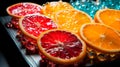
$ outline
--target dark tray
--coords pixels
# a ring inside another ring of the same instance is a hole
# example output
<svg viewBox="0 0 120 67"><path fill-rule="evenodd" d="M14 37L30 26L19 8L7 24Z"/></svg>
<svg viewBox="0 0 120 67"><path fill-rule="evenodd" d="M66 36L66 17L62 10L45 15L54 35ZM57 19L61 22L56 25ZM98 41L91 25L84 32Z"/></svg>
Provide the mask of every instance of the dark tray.
<svg viewBox="0 0 120 67"><path fill-rule="evenodd" d="M3 26L8 34L11 38L15 44L15 45L21 54L24 59L28 64L30 67L39 67L39 65L40 67L39 62L41 58L39 55L28 55L26 54L26 50L20 47L22 46L20 42L16 39L16 30L8 28L4 25L6 25L6 23L10 22L11 18L10 16L3 16L5 17L0 17L0 21ZM13 54L14 54L14 53L13 52Z"/></svg>

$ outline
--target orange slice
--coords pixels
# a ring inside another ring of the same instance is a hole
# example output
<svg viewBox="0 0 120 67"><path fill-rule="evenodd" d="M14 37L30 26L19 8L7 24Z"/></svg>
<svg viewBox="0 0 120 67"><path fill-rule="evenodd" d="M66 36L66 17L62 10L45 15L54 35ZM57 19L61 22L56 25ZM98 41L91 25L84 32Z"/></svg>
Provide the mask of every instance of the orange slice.
<svg viewBox="0 0 120 67"><path fill-rule="evenodd" d="M26 35L34 39L37 39L39 35L43 32L47 30L54 29L58 28L57 27L57 25L49 18L43 15L37 14L30 14L28 15L23 16L25 17L20 18L19 23L20 30Z"/></svg>
<svg viewBox="0 0 120 67"><path fill-rule="evenodd" d="M77 37L77 35L67 31L63 30L57 30L59 29L55 30L57 29L53 30L45 31L45 32L41 34L37 41L39 50L41 50L39 51L43 53L43 55L44 55L50 60L56 63L61 64L67 64L65 65L69 64L73 64L79 62L81 62L85 56L86 54L86 45L79 37L78 35Z"/></svg>
<svg viewBox="0 0 120 67"><path fill-rule="evenodd" d="M55 17L56 19L57 25L58 23L58 28L71 31L71 32L79 34L79 29L82 27L80 26L86 23L90 23L93 22L92 18L87 14L84 12L73 9L69 10L71 9L67 10L63 10L58 12Z"/></svg>
<svg viewBox="0 0 120 67"><path fill-rule="evenodd" d="M120 40L120 36L116 30L112 29L112 28L107 26L103 24L97 24L99 23L91 24L93 23L89 24L84 24L80 30L81 32L80 31L81 36L88 44L88 46L92 46L91 47L104 52L110 52L111 53L116 52L120 52L120 42L119 44Z"/></svg>
<svg viewBox="0 0 120 67"><path fill-rule="evenodd" d="M73 9L73 8L69 3L60 1L55 1L57 2L49 2L45 4L44 5L42 9L44 15L48 16L49 17L50 17L53 21L55 17L54 16L56 13L57 12L61 10L69 9Z"/></svg>
<svg viewBox="0 0 120 67"><path fill-rule="evenodd" d="M97 11L97 12L94 19L96 23L97 22L102 23L107 25L115 29L119 32L120 32L120 10L110 9L104 9Z"/></svg>
<svg viewBox="0 0 120 67"><path fill-rule="evenodd" d="M6 9L8 14L14 17L15 17L19 18L24 16L28 14L41 13L43 13L41 11L42 7L38 4L29 2L20 2L22 3L17 3L10 6Z"/></svg>

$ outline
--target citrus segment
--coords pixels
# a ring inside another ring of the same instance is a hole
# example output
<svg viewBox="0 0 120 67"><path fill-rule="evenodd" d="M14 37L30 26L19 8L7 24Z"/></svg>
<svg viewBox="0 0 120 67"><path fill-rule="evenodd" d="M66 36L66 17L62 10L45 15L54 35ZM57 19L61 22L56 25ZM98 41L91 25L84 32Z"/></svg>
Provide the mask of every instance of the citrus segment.
<svg viewBox="0 0 120 67"><path fill-rule="evenodd" d="M38 47L39 49L47 58L56 63L65 64L73 64L83 60L84 56L85 58L86 50L86 44L76 35L71 33L71 32L60 30L51 30L47 31L41 34L41 35L38 39Z"/></svg>
<svg viewBox="0 0 120 67"><path fill-rule="evenodd" d="M42 9L44 15L45 15L49 17L53 20L56 20L54 19L55 17L54 16L58 11L68 9L73 9L73 8L69 3L60 1L55 1L57 2L49 2L45 4L44 5Z"/></svg>
<svg viewBox="0 0 120 67"><path fill-rule="evenodd" d="M96 14L95 17L95 21L101 23L105 24L115 29L119 32L120 32L120 10L110 9L101 9L103 10L99 10Z"/></svg>
<svg viewBox="0 0 120 67"><path fill-rule="evenodd" d="M34 3L26 2L20 2L22 3L17 3L8 7L7 10L8 14L12 16L17 17L19 18L28 14L38 13L42 13L41 10L42 7L39 5Z"/></svg>
<svg viewBox="0 0 120 67"><path fill-rule="evenodd" d="M56 14L56 21L58 25L58 28L68 30L70 31L78 34L79 32L79 30L81 26L82 25L86 23L90 23L93 22L91 17L87 14L81 11L79 11L74 9L72 10L65 10L61 11Z"/></svg>
<svg viewBox="0 0 120 67"><path fill-rule="evenodd" d="M98 50L105 52L112 52L110 53L115 52L119 52L120 50L120 42L119 44L120 40L120 35L117 33L119 32L117 32L113 29L112 28L102 24L84 24L81 29L80 31L82 31L80 33L82 38L88 43L88 45Z"/></svg>
<svg viewBox="0 0 120 67"><path fill-rule="evenodd" d="M43 32L47 30L53 29L57 28L57 26L51 19L46 17L46 16L35 14L30 14L32 15L27 15L23 17L19 20L19 25L22 32L28 36L32 37L33 39L37 39L38 36Z"/></svg>

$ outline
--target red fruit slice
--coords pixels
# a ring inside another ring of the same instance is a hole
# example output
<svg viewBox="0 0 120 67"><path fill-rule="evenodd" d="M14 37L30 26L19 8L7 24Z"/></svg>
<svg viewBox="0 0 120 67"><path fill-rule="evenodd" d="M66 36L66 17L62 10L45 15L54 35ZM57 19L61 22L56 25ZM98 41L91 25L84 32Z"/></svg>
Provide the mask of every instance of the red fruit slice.
<svg viewBox="0 0 120 67"><path fill-rule="evenodd" d="M41 8L43 8L39 5L34 3L27 2L24 2L20 3L14 4L8 7L7 10L8 14L14 17L15 17L19 18L28 14L38 13L42 13Z"/></svg>
<svg viewBox="0 0 120 67"><path fill-rule="evenodd" d="M47 31L43 33L38 37L38 42L37 40L39 50L50 60L56 63L63 64L72 64L82 61L85 56L86 52L86 45L77 35L67 31L59 30L51 30Z"/></svg>
<svg viewBox="0 0 120 67"><path fill-rule="evenodd" d="M47 30L53 29L57 28L57 25L49 18L48 18L45 16L37 14L32 14L30 15L30 14L23 17L19 20L19 26L22 32L26 35L34 39L38 39L36 38L43 32Z"/></svg>

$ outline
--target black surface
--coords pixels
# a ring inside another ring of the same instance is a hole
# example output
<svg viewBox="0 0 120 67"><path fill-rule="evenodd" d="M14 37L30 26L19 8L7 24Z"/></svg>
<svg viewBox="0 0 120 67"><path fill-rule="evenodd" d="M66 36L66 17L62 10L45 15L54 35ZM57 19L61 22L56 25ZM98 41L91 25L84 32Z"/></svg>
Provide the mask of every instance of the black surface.
<svg viewBox="0 0 120 67"><path fill-rule="evenodd" d="M28 67L28 65L21 55L19 51L16 47L14 43L6 31L3 25L0 23L0 33L1 31L0 36L0 48L1 52L5 58L5 59L10 67ZM0 65L0 67L1 67L1 66Z"/></svg>

